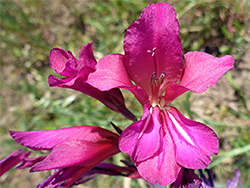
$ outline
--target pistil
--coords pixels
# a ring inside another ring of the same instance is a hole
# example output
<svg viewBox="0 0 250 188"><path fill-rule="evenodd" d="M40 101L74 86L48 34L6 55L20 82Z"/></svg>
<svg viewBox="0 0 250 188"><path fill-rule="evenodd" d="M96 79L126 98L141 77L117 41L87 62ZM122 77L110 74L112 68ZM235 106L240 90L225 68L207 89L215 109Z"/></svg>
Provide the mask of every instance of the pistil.
<svg viewBox="0 0 250 188"><path fill-rule="evenodd" d="M157 66L155 54L156 54L156 47L155 47L151 50L147 50L148 54L149 52L153 58L155 71L155 72L157 76Z"/></svg>
<svg viewBox="0 0 250 188"><path fill-rule="evenodd" d="M163 71L159 78L157 76L157 63L155 53L156 55L156 47L155 47L151 50L147 50L147 52L151 54L152 58L153 58L154 68L155 69L150 79L151 91L152 94L151 103L154 108L157 105L159 105L160 99L159 101L160 96L158 96L159 94L160 87L163 82L166 75L165 71L164 73Z"/></svg>

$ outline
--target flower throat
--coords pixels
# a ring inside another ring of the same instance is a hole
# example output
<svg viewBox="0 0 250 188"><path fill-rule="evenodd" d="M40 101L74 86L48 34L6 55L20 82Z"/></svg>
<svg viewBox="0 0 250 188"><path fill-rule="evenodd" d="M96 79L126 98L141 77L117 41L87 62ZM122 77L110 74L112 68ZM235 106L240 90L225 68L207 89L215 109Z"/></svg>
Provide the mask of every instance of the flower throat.
<svg viewBox="0 0 250 188"><path fill-rule="evenodd" d="M157 66L155 54L156 52L156 47L155 47L151 50L147 50L147 52L151 54L153 58L155 72L153 72L151 77L150 80L151 90L152 96L150 100L151 103L153 107L154 107L159 104L159 97L161 96L158 96L160 87L163 82L166 75L165 71L164 73L163 71L159 77L158 79L157 74Z"/></svg>

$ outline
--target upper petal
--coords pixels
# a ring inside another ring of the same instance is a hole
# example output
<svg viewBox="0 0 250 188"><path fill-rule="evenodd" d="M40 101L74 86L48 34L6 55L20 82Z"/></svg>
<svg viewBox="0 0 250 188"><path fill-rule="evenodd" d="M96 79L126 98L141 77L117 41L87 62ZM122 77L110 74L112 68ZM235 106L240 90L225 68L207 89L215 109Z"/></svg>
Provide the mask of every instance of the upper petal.
<svg viewBox="0 0 250 188"><path fill-rule="evenodd" d="M133 85L129 76L124 66L124 56L120 54L112 54L104 57L98 62L96 67L96 71L90 74L88 78L87 83L96 88L102 91L106 91L110 90L114 88L121 88L126 89L132 92L135 96L143 105L145 104L147 100L147 96L143 89L142 89L138 86Z"/></svg>
<svg viewBox="0 0 250 188"><path fill-rule="evenodd" d="M201 123L190 120L186 118L174 107L170 107L169 111L164 111L167 126L168 126L176 147L176 159L179 164L186 168L193 169L197 169L206 168L211 161L210 156L218 153L219 148L218 137L212 129L205 125Z"/></svg>
<svg viewBox="0 0 250 188"><path fill-rule="evenodd" d="M82 47L79 53L79 60L80 68L85 67L83 66L87 67L92 68L94 72L96 64L96 60L94 56L92 48L93 46L93 42L90 43L89 43Z"/></svg>
<svg viewBox="0 0 250 188"><path fill-rule="evenodd" d="M99 141L104 138L112 137L114 138L118 138L118 135L115 134L110 131L107 130L99 127L89 126L77 126L75 127L65 128L53 130L43 131L29 131L25 132L21 131L10 131L10 135L12 136L15 141L22 145L34 150L50 150L57 145L69 140L82 140L95 142Z"/></svg>
<svg viewBox="0 0 250 188"><path fill-rule="evenodd" d="M124 43L124 49L126 58L125 65L129 75L135 83L143 87L148 94L151 95L150 80L153 72L157 73L158 78L163 71L167 74L164 80L165 83L170 82L175 82L180 79L183 67L182 56L182 50L181 41L179 35L179 24L176 18L176 12L170 4L164 3L159 3L155 4L151 4L146 7L137 21L130 25L125 34ZM148 53L154 49L156 53Z"/></svg>
<svg viewBox="0 0 250 188"><path fill-rule="evenodd" d="M67 62L70 57L68 53L64 50L59 48L53 48L50 52L49 58L50 62L50 65L52 69L53 69L59 74L64 71Z"/></svg>
<svg viewBox="0 0 250 188"><path fill-rule="evenodd" d="M227 71L233 68L234 61L232 57L228 55L225 56L220 58L212 56L212 55L202 52L189 52L184 55L185 61L185 68L184 73L179 84L187 88L192 91L197 93L201 93L205 91L207 88L216 84L221 76Z"/></svg>
<svg viewBox="0 0 250 188"><path fill-rule="evenodd" d="M118 138L114 139L108 139L97 142L94 142L82 140L72 140L61 143L54 147L49 155L42 161L38 163L31 167L31 171L40 171L54 169L63 168L73 166L94 166L98 164L102 161L106 159L119 152L118 145Z"/></svg>
<svg viewBox="0 0 250 188"><path fill-rule="evenodd" d="M48 80L49 82L50 87L58 86L59 87L69 87L74 89L73 86L78 79L81 83L82 82L86 81L89 74L95 70L96 61L93 54L92 47L93 43L89 43L82 47L82 48L79 55L79 61L73 56L71 52L67 52L64 50L59 48L55 48L51 50L50 55L50 66L58 73L66 77L61 79L57 78L52 75L50 75Z"/></svg>
<svg viewBox="0 0 250 188"><path fill-rule="evenodd" d="M119 141L119 147L121 151L129 154L134 162L139 162L146 159L150 157L159 150L160 143L160 139L159 130L161 126L160 122L159 121L159 109L157 108L153 109L152 106L149 110L146 106L145 108L142 119L139 121L132 124L125 129L121 135Z"/></svg>
<svg viewBox="0 0 250 188"><path fill-rule="evenodd" d="M102 91L109 90L113 88L119 88L123 86L133 86L133 85L130 79L124 66L124 56L120 54L111 54L102 58L98 63L96 67L96 71L90 74L87 81L88 83Z"/></svg>

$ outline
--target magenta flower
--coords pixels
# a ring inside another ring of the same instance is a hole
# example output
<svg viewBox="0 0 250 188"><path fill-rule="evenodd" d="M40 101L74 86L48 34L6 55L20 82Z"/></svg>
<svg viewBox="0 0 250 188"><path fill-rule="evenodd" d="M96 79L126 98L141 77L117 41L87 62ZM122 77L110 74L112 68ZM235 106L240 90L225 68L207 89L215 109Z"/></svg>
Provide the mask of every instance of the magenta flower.
<svg viewBox="0 0 250 188"><path fill-rule="evenodd" d="M30 172L50 170L55 169L55 173L38 186L39 188L48 186L53 187L61 186L68 187L72 185L87 172L103 161L120 152L118 146L118 135L99 127L89 126L77 126L79 127L62 128L62 129L43 131L31 131L27 132L15 131L11 131L10 133L14 140L20 144L33 150L52 150L48 156L42 156L35 158L27 158L19 165L19 169L30 167Z"/></svg>
<svg viewBox="0 0 250 188"><path fill-rule="evenodd" d="M22 149L18 149L18 150L12 153L1 161L0 162L0 176L1 176L6 172L8 171L19 163L25 158L29 156L31 152L25 151L20 150Z"/></svg>
<svg viewBox="0 0 250 188"><path fill-rule="evenodd" d="M101 91L89 85L86 81L89 74L95 71L96 61L93 54L92 47L92 43L86 44L88 45L83 46L79 54L79 61L74 57L70 51L66 52L65 50L59 48L55 48L51 50L50 55L50 64L51 68L55 70L59 74L66 77L66 78L59 79L51 75L48 77L48 81L51 88L56 86L66 88L70 88L84 93L98 100L104 104L111 109L122 114L128 119L132 120L136 120L136 117L125 107L124 100L122 94L119 89L112 89L109 91Z"/></svg>
<svg viewBox="0 0 250 188"><path fill-rule="evenodd" d="M107 55L99 61L96 67L96 71L90 74L87 82L101 91L106 91L116 88L122 88L131 91L144 107L144 111L141 120L134 123L127 127L123 132L119 140L119 146L121 151L129 154L134 162L141 176L146 180L152 183L158 183L165 185L173 183L176 179L182 168L195 169L205 168L210 162L210 156L218 153L218 138L212 129L201 123L186 118L174 107L169 104L180 95L189 90L193 92L200 93L204 92L208 87L215 85L221 76L227 71L233 67L234 59L229 55L219 58L213 56L202 52L190 52L184 55L185 65L185 69L182 60L182 50L181 41L179 35L179 26L175 11L170 4L164 3L148 5L143 11L140 18L129 26L125 34L124 45L125 55L117 54Z"/></svg>

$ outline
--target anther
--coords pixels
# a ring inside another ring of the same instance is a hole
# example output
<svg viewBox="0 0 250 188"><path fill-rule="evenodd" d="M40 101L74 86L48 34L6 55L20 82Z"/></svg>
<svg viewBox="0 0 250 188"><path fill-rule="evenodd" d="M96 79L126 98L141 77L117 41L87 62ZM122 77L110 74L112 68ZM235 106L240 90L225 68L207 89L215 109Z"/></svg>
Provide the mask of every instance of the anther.
<svg viewBox="0 0 250 188"><path fill-rule="evenodd" d="M160 85L158 84L160 83L158 78L156 77L154 80L154 84L156 85Z"/></svg>
<svg viewBox="0 0 250 188"><path fill-rule="evenodd" d="M156 72L154 72L151 77L150 82L151 86L153 84L156 77Z"/></svg>
<svg viewBox="0 0 250 188"><path fill-rule="evenodd" d="M164 72L160 75L159 79L159 83L162 84L166 75L166 73Z"/></svg>

